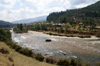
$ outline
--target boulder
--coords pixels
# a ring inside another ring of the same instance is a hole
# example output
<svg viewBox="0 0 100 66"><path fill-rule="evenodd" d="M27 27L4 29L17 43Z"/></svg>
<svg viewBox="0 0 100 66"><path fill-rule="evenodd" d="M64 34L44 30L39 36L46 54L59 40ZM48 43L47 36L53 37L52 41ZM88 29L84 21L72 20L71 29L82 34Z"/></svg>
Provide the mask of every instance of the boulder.
<svg viewBox="0 0 100 66"><path fill-rule="evenodd" d="M51 42L51 39L47 39L44 41L48 42Z"/></svg>

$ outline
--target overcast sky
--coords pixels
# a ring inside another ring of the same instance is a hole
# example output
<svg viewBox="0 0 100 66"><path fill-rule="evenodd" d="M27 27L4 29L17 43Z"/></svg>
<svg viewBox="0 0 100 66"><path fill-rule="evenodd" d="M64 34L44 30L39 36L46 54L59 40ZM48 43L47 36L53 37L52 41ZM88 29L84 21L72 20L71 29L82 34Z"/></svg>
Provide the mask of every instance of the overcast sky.
<svg viewBox="0 0 100 66"><path fill-rule="evenodd" d="M23 19L32 18L40 16L48 15L49 13L59 11L64 11L68 9L81 8L96 2L97 1L99 0L0 0L0 20L10 21L14 21Z"/></svg>

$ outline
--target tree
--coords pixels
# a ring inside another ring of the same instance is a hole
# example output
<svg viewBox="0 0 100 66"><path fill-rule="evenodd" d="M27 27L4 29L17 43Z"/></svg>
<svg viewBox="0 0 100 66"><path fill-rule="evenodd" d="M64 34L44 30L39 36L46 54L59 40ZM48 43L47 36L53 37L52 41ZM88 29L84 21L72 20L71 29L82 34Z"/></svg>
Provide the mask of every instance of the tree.
<svg viewBox="0 0 100 66"><path fill-rule="evenodd" d="M60 27L60 33L63 33L63 29L64 28Z"/></svg>
<svg viewBox="0 0 100 66"><path fill-rule="evenodd" d="M20 24L20 30L23 30L23 26L24 25Z"/></svg>
<svg viewBox="0 0 100 66"><path fill-rule="evenodd" d="M60 22L62 23L66 23L66 17L60 17Z"/></svg>
<svg viewBox="0 0 100 66"><path fill-rule="evenodd" d="M68 33L68 27L65 27L65 33Z"/></svg>
<svg viewBox="0 0 100 66"><path fill-rule="evenodd" d="M96 26L96 24L95 24L91 26L90 25L89 31L93 31L93 30Z"/></svg>
<svg viewBox="0 0 100 66"><path fill-rule="evenodd" d="M47 29L47 25L44 21L41 25L41 29L46 31Z"/></svg>
<svg viewBox="0 0 100 66"><path fill-rule="evenodd" d="M52 21L49 23L52 25L55 23Z"/></svg>
<svg viewBox="0 0 100 66"><path fill-rule="evenodd" d="M17 28L20 30L23 30L23 25L21 24L17 24Z"/></svg>
<svg viewBox="0 0 100 66"><path fill-rule="evenodd" d="M40 26L37 22L34 26L34 30L40 30L41 27Z"/></svg>
<svg viewBox="0 0 100 66"><path fill-rule="evenodd" d="M50 28L52 28L54 23L52 20L49 25Z"/></svg>
<svg viewBox="0 0 100 66"><path fill-rule="evenodd" d="M61 31L59 27L57 30L58 33L61 33Z"/></svg>
<svg viewBox="0 0 100 66"><path fill-rule="evenodd" d="M17 28L19 29L20 28L20 24L17 24Z"/></svg>
<svg viewBox="0 0 100 66"><path fill-rule="evenodd" d="M69 22L67 23L66 24L67 29L68 28L72 27L71 26Z"/></svg>
<svg viewBox="0 0 100 66"><path fill-rule="evenodd" d="M86 26L87 25L83 25L83 30L85 30Z"/></svg>
<svg viewBox="0 0 100 66"><path fill-rule="evenodd" d="M81 30L81 25L79 25L78 28L78 30Z"/></svg>

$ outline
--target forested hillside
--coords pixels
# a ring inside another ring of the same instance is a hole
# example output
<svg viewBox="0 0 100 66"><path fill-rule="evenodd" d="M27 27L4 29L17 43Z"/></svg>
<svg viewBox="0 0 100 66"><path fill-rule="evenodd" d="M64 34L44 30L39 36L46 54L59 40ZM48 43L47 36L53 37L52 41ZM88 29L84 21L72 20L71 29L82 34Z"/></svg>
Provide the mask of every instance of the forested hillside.
<svg viewBox="0 0 100 66"><path fill-rule="evenodd" d="M96 3L83 8L79 9L65 10L67 11L56 12L50 13L48 17L47 16L47 21L51 22L51 21L64 23L69 22L73 23L74 21L74 23L77 22L77 23L82 22L86 24L86 23L89 24L95 24L93 23L98 24L100 24L100 1L96 2Z"/></svg>
<svg viewBox="0 0 100 66"><path fill-rule="evenodd" d="M12 23L1 20L0 21L0 25L12 25Z"/></svg>
<svg viewBox="0 0 100 66"><path fill-rule="evenodd" d="M12 24L12 23L6 21L0 20L0 28L8 28L16 26L16 24Z"/></svg>

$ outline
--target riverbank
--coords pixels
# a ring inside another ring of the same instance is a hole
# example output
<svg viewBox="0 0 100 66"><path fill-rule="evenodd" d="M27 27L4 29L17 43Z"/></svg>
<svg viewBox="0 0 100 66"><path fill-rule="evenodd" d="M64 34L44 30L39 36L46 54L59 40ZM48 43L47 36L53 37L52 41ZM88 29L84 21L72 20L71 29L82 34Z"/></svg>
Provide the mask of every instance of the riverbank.
<svg viewBox="0 0 100 66"><path fill-rule="evenodd" d="M44 31L42 32L49 35L58 36L64 36L68 38L73 37L71 38L75 37L85 39L100 39L100 38L95 36L96 35L88 35L76 34L70 34L60 33L48 31Z"/></svg>
<svg viewBox="0 0 100 66"><path fill-rule="evenodd" d="M76 34L73 36L71 34L68 34L66 35L66 34L60 34L58 35L58 33L54 33L54 32L46 32L45 30L44 32L37 32L37 31L28 31L28 33L21 33L21 34L23 34L23 35L34 35L34 36L41 36L41 37L54 37L54 38L73 38L73 39L75 38L75 39L90 39L90 40L99 40L100 38L95 36L91 36L91 37L84 37L84 38L81 38L77 35ZM50 33L52 33L51 35ZM69 35L68 37L67 35ZM83 35L83 36L85 36ZM20 33L19 33L20 34Z"/></svg>
<svg viewBox="0 0 100 66"><path fill-rule="evenodd" d="M6 48L9 52L9 54L4 54L0 53L0 65L3 66L14 66L12 65L17 66L57 66L55 65L49 64L44 62L40 62L36 60L35 59L21 54L17 52L13 49L9 48L9 46L8 46L3 42L0 41L0 50L2 48ZM9 59L9 55L13 60L13 62L11 61L9 61L8 57Z"/></svg>

